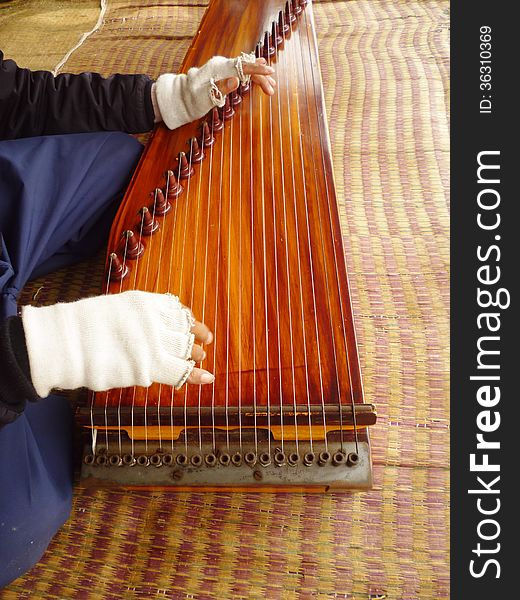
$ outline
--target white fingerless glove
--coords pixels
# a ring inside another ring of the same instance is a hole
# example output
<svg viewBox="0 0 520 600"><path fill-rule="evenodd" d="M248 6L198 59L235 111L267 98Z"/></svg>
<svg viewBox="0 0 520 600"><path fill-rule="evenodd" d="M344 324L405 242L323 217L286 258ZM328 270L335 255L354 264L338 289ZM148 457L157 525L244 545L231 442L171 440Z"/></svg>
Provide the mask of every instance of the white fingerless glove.
<svg viewBox="0 0 520 600"><path fill-rule="evenodd" d="M39 308L28 306L21 309L33 385L39 396L46 397L53 388L72 389L84 386L96 391L137 385L147 387L156 382L179 387L184 384L195 364L190 358L194 337L190 330L194 321L191 311L182 305L176 296L137 291L96 297Z"/></svg>
<svg viewBox="0 0 520 600"><path fill-rule="evenodd" d="M207 113L215 106L224 106L225 97L216 86L215 82L232 77L238 77L243 84L251 78L243 73L243 62L255 62L254 54L243 54L239 57L232 59L216 56L211 59L203 66L199 68L192 68L185 74L165 74L160 76L152 88L152 97L156 111L160 112L160 117L170 129L174 129L201 117Z"/></svg>

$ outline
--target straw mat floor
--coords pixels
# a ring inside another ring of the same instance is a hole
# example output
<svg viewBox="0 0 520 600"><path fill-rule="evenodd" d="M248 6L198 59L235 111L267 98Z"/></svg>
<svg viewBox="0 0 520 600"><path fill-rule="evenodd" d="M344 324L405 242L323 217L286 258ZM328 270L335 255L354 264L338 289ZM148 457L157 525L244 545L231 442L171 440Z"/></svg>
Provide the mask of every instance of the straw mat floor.
<svg viewBox="0 0 520 600"><path fill-rule="evenodd" d="M83 33L92 29L97 21L99 13L99 0L84 0L80 2L73 0L0 0L0 47L6 57L14 58L20 66L32 69L41 69L52 70L64 56L78 41Z"/></svg>
<svg viewBox="0 0 520 600"><path fill-rule="evenodd" d="M41 562L31 572L4 591L2 598L182 599L373 599L418 600L449 598L449 478L448 377L449 332L448 243L448 83L449 55L448 3L443 0L356 0L314 2L345 246L367 399L378 406L379 421L372 433L375 485L369 493L326 495L187 494L87 491L78 484L71 518L55 538ZM204 10L204 2L130 1L110 0L102 27L71 55L65 70L140 71L156 75L179 64ZM30 285L23 296L26 302L41 284L40 303L99 291L102 257L88 265Z"/></svg>

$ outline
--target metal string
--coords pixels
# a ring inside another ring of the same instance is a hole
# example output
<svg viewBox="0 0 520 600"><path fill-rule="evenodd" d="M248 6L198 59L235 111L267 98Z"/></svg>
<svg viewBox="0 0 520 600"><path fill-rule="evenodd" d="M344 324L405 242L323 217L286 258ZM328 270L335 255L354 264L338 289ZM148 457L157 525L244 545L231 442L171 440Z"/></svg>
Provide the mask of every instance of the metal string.
<svg viewBox="0 0 520 600"><path fill-rule="evenodd" d="M343 297L340 286L336 248L334 241L334 234L332 222L331 205L327 177L324 176L325 183L329 221L330 232L333 248L337 290L340 302L341 318L346 361L348 371L350 398L352 409L356 452L358 452L358 436L356 418L356 409L353 395L350 363L347 342L345 327L345 319L343 307ZM323 173L326 173L323 143L328 141L323 139L324 136L319 118L318 123L321 145L320 143ZM341 433L341 449L343 450L344 445L342 421L342 414L341 399L338 378L338 395L339 413ZM305 24L308 52L311 57L311 50L307 15L305 12ZM314 97L316 114L319 115L319 110L316 96ZM314 88L316 84L313 70L311 71ZM346 270L345 252L342 252L345 269ZM336 350L334 345L334 353L336 361ZM332 315L331 317L331 331L332 329ZM320 228L322 222L320 217ZM308 116L310 111L308 110Z"/></svg>
<svg viewBox="0 0 520 600"><path fill-rule="evenodd" d="M95 395L92 391L91 395L90 410L91 438L92 440L92 454L95 455L96 446L97 440L97 430L94 424L94 407ZM109 293L110 281L111 274L112 270L113 258L112 253L109 257L109 263L108 272L106 278L105 296ZM108 399L108 391L105 400L105 405ZM105 414L105 425L106 423L106 412Z"/></svg>
<svg viewBox="0 0 520 600"><path fill-rule="evenodd" d="M258 456L257 407L257 392L256 369L256 336L255 305L255 256L254 233L254 194L253 171L253 93L254 87L252 81L249 93L250 139L250 190L251 202L250 206L251 226L250 232L251 258L252 267L251 271L252 291L252 337L253 359L253 395L254 425L255 452Z"/></svg>
<svg viewBox="0 0 520 600"><path fill-rule="evenodd" d="M232 169L233 147L233 123L234 119L232 116L230 124L229 146L230 150L229 155L229 191L228 214L228 242L227 263L228 267L227 272L227 314L226 318L227 322L226 327L226 383L225 406L226 432L226 440L228 451L230 447L229 426L229 365L230 319L230 291L231 269L231 231L232 209Z"/></svg>
<svg viewBox="0 0 520 600"><path fill-rule="evenodd" d="M105 394L104 418L105 420L105 434L106 452L108 452L108 439L107 406L109 394L108 390ZM93 413L94 395L92 396L91 413L92 439L93 448L95 448L97 434L94 434L94 420ZM109 293L110 279L113 261L113 257L114 256L110 255L110 260L107 278L106 291L106 295Z"/></svg>
<svg viewBox="0 0 520 600"><path fill-rule="evenodd" d="M135 449L134 434L134 412L135 406L136 388L134 385L132 392L131 417L131 455L134 456ZM139 268L140 262L140 256L137 256L134 272L134 277L133 288L135 291L137 284L137 273ZM141 223L138 243L141 243L142 237L142 233L144 222L144 214L141 219ZM152 214L152 219L156 218L155 217L155 200L154 202Z"/></svg>
<svg viewBox="0 0 520 600"><path fill-rule="evenodd" d="M145 393L145 400L143 412L144 414L144 424L145 446L145 451L148 452L148 437L147 414L149 392L149 388L146 388ZM151 253L151 249L153 242L153 234L148 243L148 250L145 271L144 289L147 290L148 286L148 278L150 270ZM158 196L157 187L154 193L154 199L152 215L152 219L155 219L157 200ZM162 245L163 229L161 229L160 255L162 255ZM134 286L134 290L136 285L137 269L135 271ZM159 261L159 271L161 264ZM135 391L135 385L134 387L134 393Z"/></svg>
<svg viewBox="0 0 520 600"><path fill-rule="evenodd" d="M94 392L90 392L90 414L91 436L91 441L92 455L95 456L96 452L97 434L97 430L94 425L94 419L93 410L94 406L95 396Z"/></svg>
<svg viewBox="0 0 520 600"><path fill-rule="evenodd" d="M216 142L210 146L208 189L208 203L206 223L205 250L205 261L204 274L203 293L202 322L205 323L206 296L207 274L209 235L209 227L211 208L211 184L213 168L213 149ZM201 414L201 404L202 386L199 386L198 395L198 421L199 443L199 447L202 452L202 437ZM212 120L211 125L211 136L214 137L214 125ZM204 150L203 141L202 143L202 149Z"/></svg>
<svg viewBox="0 0 520 600"><path fill-rule="evenodd" d="M219 186L218 219L218 244L216 265L215 304L214 326L213 331L214 338L213 342L214 346L214 352L213 371L215 374L216 366L217 338L217 326L219 283L220 259L221 223L222 205L223 166L225 127L222 130L220 163ZM212 404L211 408L212 412L212 425L213 447L216 452L215 421L215 380L212 384Z"/></svg>
<svg viewBox="0 0 520 600"><path fill-rule="evenodd" d="M279 128L280 150L280 162L282 193L284 228L286 259L286 268L288 291L289 334L293 396L293 404L294 416L296 453L299 453L298 426L297 420L296 397L295 372L294 355L292 314L291 293L290 285L291 279L289 260L288 235L287 222L284 161L283 152L282 120L281 107L281 90L280 79L277 69L276 74L276 79L278 91L277 98ZM280 67L279 57L281 56L285 64L285 52L278 53L278 48L276 41L278 30L278 24L275 20L275 44L274 42L276 64ZM291 164L293 163L292 146L291 147ZM284 64L284 73L288 65ZM284 12L282 11L282 18L284 18ZM283 27L282 28L282 36L284 36ZM286 85L286 92L288 95L288 90ZM285 47L285 36L284 38L284 49Z"/></svg>
<svg viewBox="0 0 520 600"><path fill-rule="evenodd" d="M241 400L242 378L242 288L242 228L241 224L242 220L242 142L242 109L239 112L239 199L239 214L238 218L239 240L239 275L238 279L239 291L239 304L238 313L239 317L238 330L238 409L239 431L239 444L241 454L243 450L242 439L242 407ZM242 100L241 107L244 106L244 100Z"/></svg>
<svg viewBox="0 0 520 600"><path fill-rule="evenodd" d="M121 425L121 416L120 414L123 390L121 387L119 390L118 413L118 430L119 452L120 456L122 453ZM132 453L133 455L134 442L133 438L134 432L133 406L132 404L131 425L131 435ZM141 244L142 234L142 229L144 222L144 214L141 219L140 231L139 234L138 245ZM125 244L125 249L124 254L126 263L126 254L127 252L128 238ZM119 293L121 293L122 289L123 280L121 278ZM136 271L137 269L140 257L138 256L136 260ZM134 276L134 290L136 286L135 279L135 273Z"/></svg>
<svg viewBox="0 0 520 600"><path fill-rule="evenodd" d="M107 413L108 405L108 399L111 391L106 391L105 394L104 419L105 419L105 435L106 451L108 454L109 448L108 423ZM118 432L119 448L121 453L121 436L120 413L120 406L122 390L120 390L120 395L118 409ZM128 236L126 236L122 263L123 273L126 266L126 262L128 242ZM119 294L122 290L122 286L123 278L121 278L119 286ZM110 269L112 265L112 258L110 264ZM109 285L110 280L108 278L108 283ZM108 292L108 285L107 286L107 294Z"/></svg>
<svg viewBox="0 0 520 600"><path fill-rule="evenodd" d="M336 348L332 315L330 294L327 265L324 246L324 239L322 225L321 205L319 197L317 197L318 217L320 232L320 242L324 268L327 304L328 308L331 340L332 344L334 369L336 379L338 398L338 402L340 402L341 390L340 392L339 376L337 364ZM305 89L307 88L307 81L305 71L305 66L302 53L303 53L300 32L299 30L297 36L299 43L301 52L300 53L301 64ZM322 411L326 450L327 448L327 434L325 408L324 402L322 402ZM307 121L310 136L311 131L311 125L310 121L308 95L304 94L305 101L307 108ZM316 164L314 152L314 144L310 144L311 148L312 164ZM317 174L315 169L313 169L315 185L315 189L318 189ZM341 406L340 408L340 416L341 414Z"/></svg>
<svg viewBox="0 0 520 600"><path fill-rule="evenodd" d="M303 134L301 124L301 116L299 98L299 93L295 93L297 113L298 115L297 122L299 131L298 136L300 156L300 164L302 173L303 189L308 245L310 260L311 282L312 288L313 312L314 316L316 343L317 347L318 369L324 433L325 443L325 450L328 451L327 433L323 384L320 341L317 314L315 288L314 262L313 255L309 219L307 184L304 168L304 155L302 138ZM297 48L291 44L291 48L293 52L293 57L297 56ZM297 59L293 58L293 64L297 64ZM297 35L295 30L292 35ZM296 68L298 72L298 66Z"/></svg>
<svg viewBox="0 0 520 600"><path fill-rule="evenodd" d="M183 288L184 262L184 257L186 241L186 234L188 215L188 202L190 194L191 182L191 176L189 176L187 182L186 195L184 199L184 224L183 233L182 250L180 263L181 269L180 273L179 296L182 292ZM184 413L184 432L185 448L186 456L188 453L188 438L187 415L187 385L184 389L183 415ZM193 142L191 138L190 143L190 149L188 165L189 170L191 171L192 165L192 150ZM181 161L179 157L179 176L180 174L180 169Z"/></svg>
<svg viewBox="0 0 520 600"><path fill-rule="evenodd" d="M271 420L270 395L270 379L269 356L269 332L268 309L267 284L267 271L266 248L266 223L265 208L264 179L264 158L263 135L263 121L264 99L262 93L256 95L259 97L260 131L260 154L261 158L260 165L261 196L262 216L262 239L263 251L264 295L265 317L266 360L267 407L267 412L268 430L270 431ZM271 439L269 434L268 439L268 453L271 454Z"/></svg>
<svg viewBox="0 0 520 600"><path fill-rule="evenodd" d="M159 255L157 275L156 278L155 291L158 292L158 287L160 279L160 274L162 263L164 231L164 227L160 227L160 240ZM162 383L160 383L158 390L157 416L158 422L158 445L160 449L162 446L161 419L160 410L162 394ZM155 195L152 216L152 224L155 220L156 207L157 197L157 191ZM169 178L168 176L166 188L165 201L168 202L168 188ZM149 388L146 388L145 399L146 397L146 406L148 401ZM144 222L144 215L141 225L141 232Z"/></svg>
<svg viewBox="0 0 520 600"><path fill-rule="evenodd" d="M290 87L288 73L289 61L291 58L288 47L292 46L290 38L286 37L286 32L282 30L284 42L284 47L287 51L287 54L283 53L285 65L285 87L287 100L286 104L289 123L289 138L291 153L291 161L290 159L292 181L293 197L293 204L295 223L296 242L298 261L298 272L300 295L301 323L304 353L305 374L307 397L307 411L309 431L309 440L310 452L313 453L313 440L311 414L311 406L309 377L307 339L305 324L305 309L303 299L302 262L300 251L299 222L297 207L295 171L295 162L293 145L291 104L289 91ZM285 24L285 11L282 17Z"/></svg>
<svg viewBox="0 0 520 600"><path fill-rule="evenodd" d="M173 261L174 255L174 246L176 238L175 235L177 218L178 206L178 202L177 199L174 203L174 217L172 229L172 235L170 253L170 258L168 274L168 278L167 289L170 294L172 290L172 273L174 269ZM181 164L179 160L177 179L177 182L180 183ZM169 175L167 181L169 186Z"/></svg>
<svg viewBox="0 0 520 600"><path fill-rule="evenodd" d="M281 452L284 453L284 431L283 408L282 370L281 361L281 352L280 319L279 296L278 265L277 238L276 213L276 208L277 200L275 197L274 157L272 100L271 96L269 96L269 128L271 148L271 180L272 198L273 220L273 238L274 242L273 246L274 252L275 278L276 307L277 323L278 346L279 390L281 438ZM269 52L269 35L268 40L267 62L270 66L271 62ZM276 35L273 42L276 53ZM285 198L282 199L285 205Z"/></svg>
<svg viewBox="0 0 520 600"><path fill-rule="evenodd" d="M203 176L203 170L204 158L200 163L200 169L197 188L197 205L195 223L196 221L195 239L193 247L193 260L192 281L192 285L190 299L190 307L193 307L194 301L194 293L196 273L196 261L198 244L199 222L199 218L201 194L201 187ZM199 428L198 432L199 438L199 445L201 448L201 426L200 405L198 411L199 412L198 416ZM204 153L203 136L201 137L201 152ZM185 392L185 402L189 391L186 385ZM192 151L192 147L190 150L190 158ZM192 145L193 147L193 140Z"/></svg>
<svg viewBox="0 0 520 600"><path fill-rule="evenodd" d="M170 252L170 257L168 273L168 278L167 289L168 293L171 293L172 287L172 276L173 268L174 248L176 227L178 207L177 198L174 203L174 216L172 230L172 234ZM174 418L175 392L176 392L175 387L172 386L170 400L170 419L171 441L172 454L174 450ZM177 179L177 181L180 185L181 164L179 160ZM167 187L166 192L168 193L170 182L170 177L167 173Z"/></svg>

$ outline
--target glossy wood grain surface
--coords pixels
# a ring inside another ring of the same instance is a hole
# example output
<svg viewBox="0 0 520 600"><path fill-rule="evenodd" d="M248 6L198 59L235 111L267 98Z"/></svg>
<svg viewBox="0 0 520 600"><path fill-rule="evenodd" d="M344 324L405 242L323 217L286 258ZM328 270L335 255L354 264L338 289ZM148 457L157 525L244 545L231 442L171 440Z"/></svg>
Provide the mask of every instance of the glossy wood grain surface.
<svg viewBox="0 0 520 600"><path fill-rule="evenodd" d="M269 98L254 84L219 134L215 132L216 144L206 149L204 161L193 165L195 175L181 182L184 189L165 216L156 218L161 228L151 237L141 237L146 251L136 260L125 259L122 232L131 228L139 238L141 207L146 206L153 212L152 189L165 187L163 173L168 169L178 172L178 152L189 152L189 138L200 135L200 121L171 132L159 125L136 171L113 225L108 252L117 252L130 272L121 282L113 282L107 287L110 294L134 288L174 294L214 331L215 342L205 348L208 357L201 366L216 374L214 386L186 386L178 392L165 385L112 391L95 395L95 406L260 406L360 404L363 398L347 278L334 187L330 149L312 17L312 5L308 4L270 60L276 71L277 93ZM213 0L185 59L183 70L201 64L215 54L233 56L253 50L282 7L280 1Z"/></svg>

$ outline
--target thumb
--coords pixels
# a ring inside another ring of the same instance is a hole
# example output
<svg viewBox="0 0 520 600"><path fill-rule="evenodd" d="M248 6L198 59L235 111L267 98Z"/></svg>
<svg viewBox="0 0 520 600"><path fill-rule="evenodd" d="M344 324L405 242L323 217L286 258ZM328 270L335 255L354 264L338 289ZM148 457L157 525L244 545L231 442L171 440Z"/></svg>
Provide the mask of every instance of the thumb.
<svg viewBox="0 0 520 600"><path fill-rule="evenodd" d="M226 95L233 91L237 89L239 84L239 79L236 77L232 77L216 82L217 87L223 95Z"/></svg>

